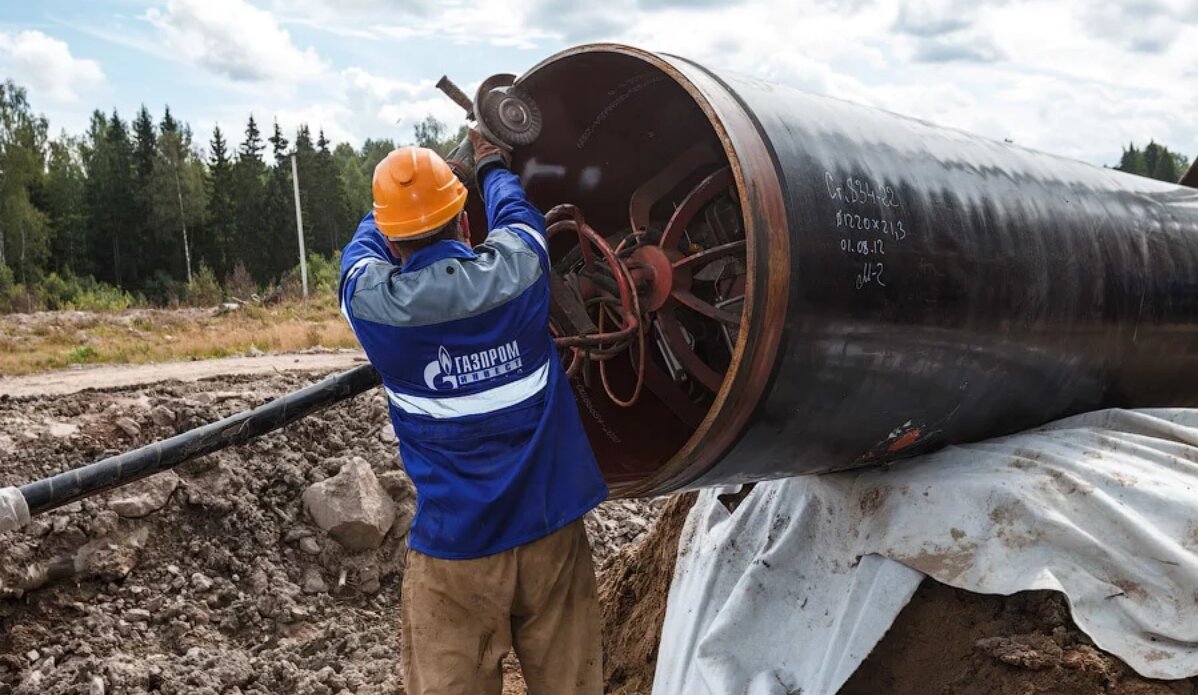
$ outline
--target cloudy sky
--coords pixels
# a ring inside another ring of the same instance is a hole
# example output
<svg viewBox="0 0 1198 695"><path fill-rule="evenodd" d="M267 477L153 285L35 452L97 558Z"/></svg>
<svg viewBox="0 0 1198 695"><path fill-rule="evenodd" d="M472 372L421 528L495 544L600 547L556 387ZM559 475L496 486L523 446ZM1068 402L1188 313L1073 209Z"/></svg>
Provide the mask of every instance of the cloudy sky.
<svg viewBox="0 0 1198 695"><path fill-rule="evenodd" d="M144 102L158 115L166 103L205 140L216 122L238 139L250 111L262 122L276 116L289 131L300 121L325 130L331 138L359 143L366 137L407 137L413 123L430 112L445 121L460 118L457 110L431 86L443 72L467 85L495 72L519 72L563 47L590 41L619 41L694 58L712 67L728 69L1100 164L1116 162L1122 142L1155 139L1192 156L1198 147L1198 0L519 0L11 0L0 0L0 74L26 86L36 109L49 115L54 130L83 131L92 108L116 109L128 117Z"/></svg>

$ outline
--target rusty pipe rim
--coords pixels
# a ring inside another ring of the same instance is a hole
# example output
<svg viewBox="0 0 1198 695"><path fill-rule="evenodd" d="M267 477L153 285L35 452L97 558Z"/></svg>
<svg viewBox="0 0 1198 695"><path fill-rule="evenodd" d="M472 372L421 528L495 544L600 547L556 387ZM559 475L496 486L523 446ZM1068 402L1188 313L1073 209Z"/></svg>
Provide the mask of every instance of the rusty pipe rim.
<svg viewBox="0 0 1198 695"><path fill-rule="evenodd" d="M772 154L754 120L727 87L712 74L686 59L658 54L622 44L600 43L569 48L545 59L528 70L523 79L556 62L584 54L616 54L639 59L673 80L696 102L716 134L731 168L741 207L746 247L747 283L738 337L726 375L705 416L683 446L653 473L638 482L613 485L612 497L628 497L663 494L683 489L711 470L737 441L766 390L781 345L788 302L790 246L786 210L778 171Z"/></svg>

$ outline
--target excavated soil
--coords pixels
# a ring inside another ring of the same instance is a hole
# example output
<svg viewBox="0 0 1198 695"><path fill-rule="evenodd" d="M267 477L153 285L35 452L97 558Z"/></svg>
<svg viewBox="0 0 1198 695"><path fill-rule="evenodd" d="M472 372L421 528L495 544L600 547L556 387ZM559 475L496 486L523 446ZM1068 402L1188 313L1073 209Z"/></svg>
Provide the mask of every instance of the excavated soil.
<svg viewBox="0 0 1198 695"><path fill-rule="evenodd" d="M601 577L599 589L604 630L605 678L609 691L615 695L640 695L650 693L669 588L672 579L679 540L687 514L695 501L695 493L689 493L671 498L664 506L654 526L638 544L625 548L609 563Z"/></svg>
<svg viewBox="0 0 1198 695"><path fill-rule="evenodd" d="M0 694L248 693L358 694L403 693L399 672L399 601L407 530L412 510L411 487L401 470L382 396L370 393L241 447L214 454L178 469L179 485L162 508L138 519L122 517L129 510L114 501L128 490L107 493L38 517L27 529L0 537ZM53 397L0 398L0 485L18 484L151 442L254 406L311 382L316 374L288 373L263 376L230 376L184 384L178 382ZM333 475L354 456L367 461L397 505L397 519L378 550L348 553L307 517L300 498L310 485ZM604 504L586 520L599 565L646 533L663 501L618 501ZM511 693L523 691L517 674L512 670Z"/></svg>
<svg viewBox="0 0 1198 695"><path fill-rule="evenodd" d="M399 596L412 502L380 394L363 396L247 445L212 455L179 469L179 485L161 508L137 519L116 501L124 490L83 501L40 517L25 530L0 537L0 694L294 693L323 695L403 693L399 672ZM1043 591L1003 597L973 595L927 581L842 693L846 695L1099 695L1198 695L1195 682L1156 683L1140 678L1118 660L1098 650L1073 624L1061 597ZM314 375L294 372L264 376L232 376L49 397L0 398L0 485L17 484L147 443L256 405L313 381ZM649 694L678 540L694 496L686 495L665 500L608 502L587 519L599 569L608 692L619 695ZM354 456L367 460L397 505L397 520L379 549L349 554L307 518L300 497L310 485L333 475ZM515 659L508 659L504 695L524 693Z"/></svg>
<svg viewBox="0 0 1198 695"><path fill-rule="evenodd" d="M1060 594L1044 591L1025 592L1008 597L971 594L927 579L884 638L841 691L841 695L1030 695L1042 693L1058 695L1192 695L1198 691L1198 679L1166 682L1143 679L1120 660L1096 648L1071 620L1066 602Z"/></svg>

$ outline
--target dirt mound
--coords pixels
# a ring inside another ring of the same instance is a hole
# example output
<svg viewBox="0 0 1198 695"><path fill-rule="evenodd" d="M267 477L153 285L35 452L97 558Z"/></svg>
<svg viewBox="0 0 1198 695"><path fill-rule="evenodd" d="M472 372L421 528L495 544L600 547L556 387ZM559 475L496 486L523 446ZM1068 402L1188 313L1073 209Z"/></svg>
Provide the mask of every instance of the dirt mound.
<svg viewBox="0 0 1198 695"><path fill-rule="evenodd" d="M664 506L656 524L640 543L623 550L613 559L600 578L600 595L604 635L605 675L608 691L616 695L640 695L649 693L651 689L669 587L672 580L679 540L686 517L695 500L695 493L690 493L671 498Z"/></svg>
<svg viewBox="0 0 1198 695"><path fill-rule="evenodd" d="M178 483L139 492L122 489L41 516L25 530L0 537L0 693L274 693L402 693L399 671L399 598L411 505L410 486L400 468L383 397L376 393L360 397L241 447L214 454L178 469ZM164 383L142 388L28 399L0 398L0 485L17 484L153 441L253 406L312 382L314 375L288 373L261 377L227 377L190 384ZM348 553L305 514L301 496L310 485L333 476L355 456L368 462L397 508L394 522L379 548ZM586 520L599 562L641 537L654 520L659 503L624 501L606 503Z"/></svg>
<svg viewBox="0 0 1198 695"><path fill-rule="evenodd" d="M1057 695L1191 695L1198 691L1198 679L1172 682L1150 681L1139 677L1120 660L1096 648L1071 620L1066 602L1060 594L1044 591L1026 592L1007 597L972 594L927 579L872 654L842 689L841 695L1031 695L1042 692Z"/></svg>

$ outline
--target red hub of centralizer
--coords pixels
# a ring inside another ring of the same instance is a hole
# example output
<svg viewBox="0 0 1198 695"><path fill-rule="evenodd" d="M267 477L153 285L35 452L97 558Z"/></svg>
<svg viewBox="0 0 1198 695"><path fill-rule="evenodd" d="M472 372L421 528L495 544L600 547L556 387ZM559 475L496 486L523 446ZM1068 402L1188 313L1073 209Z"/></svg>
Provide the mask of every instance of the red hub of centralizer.
<svg viewBox="0 0 1198 695"><path fill-rule="evenodd" d="M685 269L675 272L674 265L675 260L662 247L653 245L635 247L628 264L637 288L641 295L641 307L643 311L655 312L661 309L669 300L675 288L686 291L690 289L690 274ZM674 251L674 256L681 257L680 253Z"/></svg>

